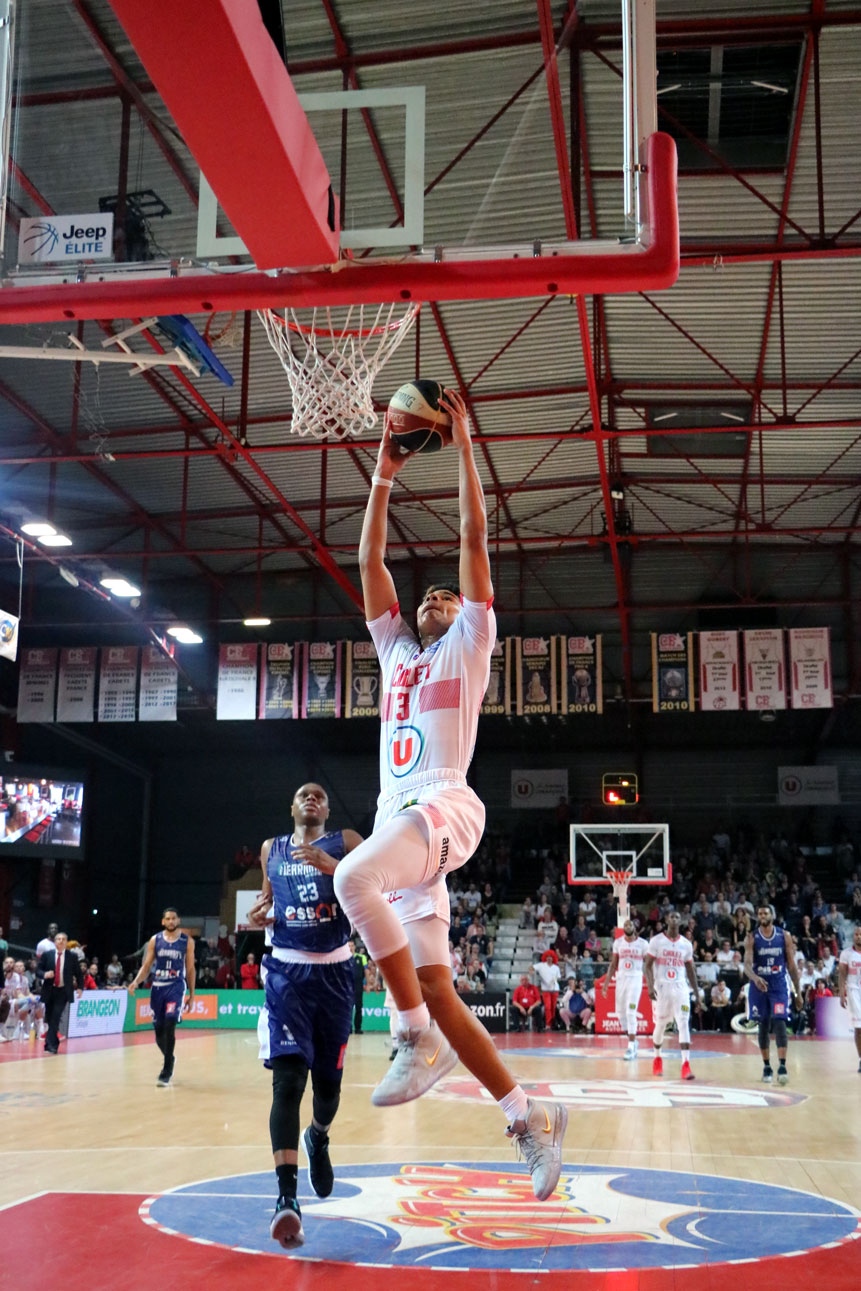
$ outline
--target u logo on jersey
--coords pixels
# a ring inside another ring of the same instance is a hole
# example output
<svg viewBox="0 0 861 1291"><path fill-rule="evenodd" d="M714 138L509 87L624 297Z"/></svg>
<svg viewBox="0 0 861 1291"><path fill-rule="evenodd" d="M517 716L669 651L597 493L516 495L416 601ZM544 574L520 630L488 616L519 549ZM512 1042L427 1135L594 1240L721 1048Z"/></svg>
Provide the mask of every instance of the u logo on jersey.
<svg viewBox="0 0 861 1291"><path fill-rule="evenodd" d="M406 777L419 762L423 749L424 739L420 730L410 725L401 725L394 728L389 739L389 764L392 775L396 778Z"/></svg>

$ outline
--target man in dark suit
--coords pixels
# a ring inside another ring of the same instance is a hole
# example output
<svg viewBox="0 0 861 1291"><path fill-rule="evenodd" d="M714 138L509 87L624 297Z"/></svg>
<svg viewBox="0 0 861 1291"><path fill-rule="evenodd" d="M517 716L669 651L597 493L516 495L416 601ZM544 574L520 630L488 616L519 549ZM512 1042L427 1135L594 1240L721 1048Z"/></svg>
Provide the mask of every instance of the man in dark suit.
<svg viewBox="0 0 861 1291"><path fill-rule="evenodd" d="M57 932L54 941L54 949L44 951L40 957L39 968L43 976L41 999L44 1004L47 1029L45 1040L45 1053L58 1054L59 1046L58 1028L66 1005L83 991L83 975L80 960L74 952L68 949L68 938L65 932Z"/></svg>

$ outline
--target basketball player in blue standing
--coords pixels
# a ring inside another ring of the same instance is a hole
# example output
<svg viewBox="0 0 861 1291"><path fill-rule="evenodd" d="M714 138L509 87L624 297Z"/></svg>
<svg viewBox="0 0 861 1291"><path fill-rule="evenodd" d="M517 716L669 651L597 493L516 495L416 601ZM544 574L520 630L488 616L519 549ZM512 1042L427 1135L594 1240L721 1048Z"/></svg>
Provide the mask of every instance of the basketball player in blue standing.
<svg viewBox="0 0 861 1291"><path fill-rule="evenodd" d="M293 833L268 839L261 849L262 893L249 912L249 923L271 929L272 949L263 959L268 1030L263 1029L261 1055L273 1074L270 1136L279 1194L269 1235L288 1251L305 1243L297 1195L300 1107L310 1070L313 1091L312 1120L302 1136L313 1191L320 1197L329 1196L335 1183L330 1159L328 1132L338 1110L345 1052L351 1029L355 995L349 921L335 898L333 876L339 861L363 840L354 830L328 831L329 804L326 792L318 783L307 783L298 788L292 801Z"/></svg>
<svg viewBox="0 0 861 1291"><path fill-rule="evenodd" d="M774 1033L778 1055L777 1082L782 1085L787 1084L787 1023L789 1012L787 971L791 979L797 1007L801 1007L801 988L790 932L774 926L774 911L770 904L757 907L757 928L747 935L745 943L744 971L750 982L748 997L748 1013L751 1020L758 1023L759 1045L763 1061L762 1082L772 1083L774 1076L770 1061L770 1033Z"/></svg>
<svg viewBox="0 0 861 1291"><path fill-rule="evenodd" d="M163 930L149 939L141 967L127 988L131 995L152 969L151 1004L156 1042L164 1058L163 1068L157 1079L157 1085L164 1087L170 1084L175 1068L175 1043L176 1027L184 1013L190 1011L195 985L194 939L180 929L180 916L174 907L163 910L162 923Z"/></svg>

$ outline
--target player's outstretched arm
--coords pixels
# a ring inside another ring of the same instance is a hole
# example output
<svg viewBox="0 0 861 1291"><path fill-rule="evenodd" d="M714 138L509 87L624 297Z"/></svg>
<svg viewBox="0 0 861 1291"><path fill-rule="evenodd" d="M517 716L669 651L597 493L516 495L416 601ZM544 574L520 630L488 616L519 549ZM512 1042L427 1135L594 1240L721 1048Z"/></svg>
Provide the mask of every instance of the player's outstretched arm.
<svg viewBox="0 0 861 1291"><path fill-rule="evenodd" d="M359 565L366 620L372 621L378 618L397 602L397 595L393 579L385 563L388 508L392 482L408 458L400 454L391 436L389 417L387 412L369 497L365 513L359 549Z"/></svg>
<svg viewBox="0 0 861 1291"><path fill-rule="evenodd" d="M493 594L487 539L487 519L485 498L473 452L468 411L463 397L456 391L447 388L439 404L452 417L452 441L459 455L459 494L460 540L459 580L461 593L466 600L479 603L492 601Z"/></svg>

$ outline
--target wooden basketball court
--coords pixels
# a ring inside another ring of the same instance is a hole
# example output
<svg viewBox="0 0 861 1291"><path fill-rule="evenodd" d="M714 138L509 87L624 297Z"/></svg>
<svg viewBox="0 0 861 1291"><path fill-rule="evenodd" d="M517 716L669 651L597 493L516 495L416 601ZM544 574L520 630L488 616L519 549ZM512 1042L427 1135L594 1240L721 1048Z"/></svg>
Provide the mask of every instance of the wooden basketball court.
<svg viewBox="0 0 861 1291"><path fill-rule="evenodd" d="M461 1066L420 1101L394 1109L373 1109L368 1098L388 1059L387 1034L354 1036L349 1047L342 1105L331 1139L337 1180L334 1196L322 1203L310 1193L304 1167L299 1176L306 1244L298 1253L285 1254L267 1238L275 1192L268 1141L269 1077L259 1062L253 1033L180 1032L173 1087L156 1087L159 1056L149 1033L71 1042L53 1059L30 1041L0 1046L0 1103L5 1113L0 1158L0 1237L4 1286L23 1291L83 1278L90 1291L140 1291L174 1275L190 1286L253 1287L280 1274L302 1289L392 1285L402 1272L429 1289L463 1279L483 1286L524 1285L606 1288L723 1288L738 1273L764 1291L823 1284L836 1291L858 1284L861 1195L861 1076L851 1040L800 1039L791 1043L789 1086L762 1086L757 1046L749 1036L706 1036L693 1042L694 1083L681 1082L674 1042L665 1044L664 1080L652 1080L649 1042L636 1063L622 1062L622 1040L549 1034L498 1037L513 1070L528 1089L566 1101L570 1114L560 1189L551 1201L539 1206L503 1132L503 1116Z"/></svg>

